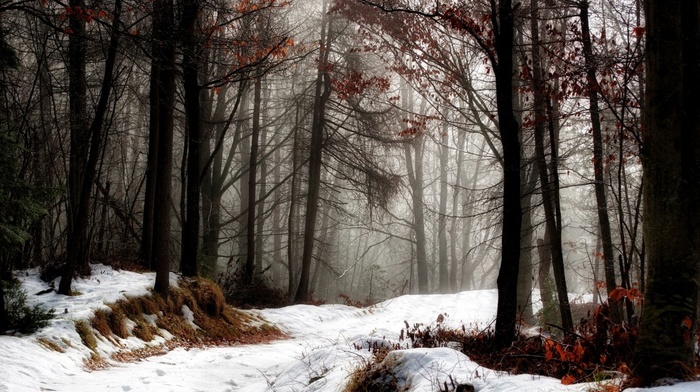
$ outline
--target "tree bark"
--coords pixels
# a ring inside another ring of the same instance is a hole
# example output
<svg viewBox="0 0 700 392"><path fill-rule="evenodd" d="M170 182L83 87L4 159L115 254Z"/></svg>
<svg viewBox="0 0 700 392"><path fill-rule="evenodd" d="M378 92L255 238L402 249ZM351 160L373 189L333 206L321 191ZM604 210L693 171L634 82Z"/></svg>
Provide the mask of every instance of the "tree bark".
<svg viewBox="0 0 700 392"><path fill-rule="evenodd" d="M608 211L607 198L605 188L602 132L599 111L596 69L593 53L588 14L588 1L580 2L580 16L582 33L583 51L585 59L589 107L591 121L593 144L594 184L600 233L603 245L604 270L606 282L606 289L608 295L617 287L615 275L613 250L611 229ZM621 321L619 304L610 303L611 320L617 324Z"/></svg>
<svg viewBox="0 0 700 392"><path fill-rule="evenodd" d="M464 160L464 151L466 139L466 133L463 131L459 131L457 146L458 151L457 160L457 168L452 204L452 214L456 216L458 215L459 207L459 198L461 189L462 173L462 167ZM459 261L457 254L457 224L458 220L453 218L451 222L450 231L450 287L452 292L455 293L459 291L460 287L457 281ZM462 249L462 255L466 254L467 249ZM469 233L462 233L463 236Z"/></svg>
<svg viewBox="0 0 700 392"><path fill-rule="evenodd" d="M194 31L200 6L200 0L186 0L183 4L181 27L183 34L183 78L185 97L185 105L188 139L186 190L186 219L183 223L180 268L183 275L190 277L197 276L199 272L198 262L199 258L200 199L201 172L200 161L202 138L200 115L200 92L198 80L199 70L199 50Z"/></svg>
<svg viewBox="0 0 700 392"><path fill-rule="evenodd" d="M440 163L440 189L439 204L438 227L439 263L439 289L441 293L450 293L450 288L448 258L447 229L447 165L449 157L448 139L448 130L446 118L442 132Z"/></svg>
<svg viewBox="0 0 700 392"><path fill-rule="evenodd" d="M246 259L243 277L243 283L249 285L253 283L254 274L256 269L256 252L255 248L256 244L255 236L256 232L256 192L259 142L260 136L260 131L261 99L262 81L259 77L255 80L254 87L253 110L251 144L249 158L248 183L247 192L248 190L247 202L248 200L246 219L247 217L246 230Z"/></svg>
<svg viewBox="0 0 700 392"><path fill-rule="evenodd" d="M694 379L694 354L700 275L700 199L700 150L700 113L697 109L697 93L700 89L700 3L694 1L666 0L647 0L645 9L647 33L646 82L647 90L643 147L644 189L644 238L649 271L639 335L632 368L643 386L663 377Z"/></svg>
<svg viewBox="0 0 700 392"><path fill-rule="evenodd" d="M71 14L71 27L75 27L75 36L71 35L69 43L69 53L71 85L70 89L71 137L70 169L69 178L70 200L67 255L67 262L57 291L61 294L70 295L72 278L77 269L84 274L89 272L88 260L89 242L88 228L90 215L90 198L104 135L103 125L114 81L113 77L119 41L119 27L121 11L121 0L116 0L111 35L100 96L93 120L89 128L84 130L84 123L75 124L87 120L86 108L85 51L85 21ZM84 7L84 3L78 0L70 7Z"/></svg>
<svg viewBox="0 0 700 392"><path fill-rule="evenodd" d="M171 257L171 220L173 149L173 114L175 99L175 43L172 34L175 28L174 19L174 4L172 0L155 0L153 13L154 33L158 42L157 59L160 67L158 80L151 80L151 83L156 83L158 87L157 118L151 118L151 121L157 121L158 131L155 188L155 194L153 234L153 263L156 274L154 291L163 296L167 296L169 288L169 277ZM153 144L153 139L148 141Z"/></svg>
<svg viewBox="0 0 700 392"><path fill-rule="evenodd" d="M520 263L520 233L522 217L520 194L520 150L519 127L514 115L512 94L513 84L513 59L514 13L511 0L500 0L497 5L498 9L492 9L492 18L494 25L497 62L494 66L496 81L496 96L500 135L503 151L504 172L503 181L503 218L501 242L502 258L497 280L498 298L495 332L495 344L505 347L513 341L515 334L517 303L517 282Z"/></svg>
<svg viewBox="0 0 700 392"><path fill-rule="evenodd" d="M419 294L425 294L429 293L428 273L427 265L426 242L424 215L423 205L424 201L423 190L423 147L423 137L419 136L413 141L414 153L413 161L411 160L410 147L407 145L404 146L409 181L411 188L411 194L413 218L413 227L415 236L416 252L416 274Z"/></svg>
<svg viewBox="0 0 700 392"><path fill-rule="evenodd" d="M321 31L321 49L319 53L319 64L315 89L315 99L309 162L309 180L306 207L306 218L305 222L301 271L298 288L295 295L294 303L303 303L309 299L309 287L311 263L314 249L316 221L318 210L324 138L325 124L326 120L325 115L326 104L330 96L332 89L330 76L326 68L328 63L328 53L330 49L330 20L325 18ZM323 8L325 15L326 5L325 0Z"/></svg>
<svg viewBox="0 0 700 392"><path fill-rule="evenodd" d="M535 134L535 149L545 215L545 223L550 236L549 244L552 252L552 262L557 290L562 326L566 331L573 331L573 322L568 298L561 238L562 229L560 215L556 209L558 197L556 184L558 176L556 161L556 145L550 136L550 146L552 166L547 164L544 144L545 124L548 124L545 98L546 87L542 78L541 57L539 53L539 43L538 11L537 0L531 0L531 26L532 48L532 83L534 99ZM547 168L551 167L551 171Z"/></svg>

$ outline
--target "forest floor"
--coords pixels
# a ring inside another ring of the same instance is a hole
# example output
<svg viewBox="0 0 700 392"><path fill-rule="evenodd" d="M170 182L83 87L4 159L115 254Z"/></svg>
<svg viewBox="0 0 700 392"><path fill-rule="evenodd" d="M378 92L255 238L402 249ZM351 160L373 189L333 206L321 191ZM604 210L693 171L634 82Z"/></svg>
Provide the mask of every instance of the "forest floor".
<svg viewBox="0 0 700 392"><path fill-rule="evenodd" d="M173 336L163 328L149 343L133 336L106 338L97 333L96 345L91 349L86 346L75 328L77 322L90 320L108 305L129 297L149 296L155 274L118 271L100 264L94 265L92 277L75 280L75 296L61 296L50 290L50 286L40 280L38 271L24 271L19 274L30 304L55 309L56 316L48 326L31 335L21 336L0 336L0 391L344 391L366 367L378 362L396 390L415 391L454 391L461 384L473 386L476 391L513 392L536 391L608 391L621 380L607 380L565 385L561 379L529 374L514 375L484 368L454 348L410 348L411 342L405 334L416 327L449 328L480 331L488 328L495 316L497 293L493 290L464 292L451 295L406 295L364 309L341 305L298 305L277 309L235 311L245 315L247 325L270 333L269 339L243 339L224 345L165 344ZM653 392L688 392L700 390L700 380L647 389ZM120 353L152 351L165 347L159 355L131 357L125 361ZM173 273L170 281L177 286L179 279ZM196 328L196 316L187 320ZM283 338L270 324L286 333ZM380 363L375 354L383 350ZM137 325L126 323L132 331ZM101 366L94 366L97 357Z"/></svg>

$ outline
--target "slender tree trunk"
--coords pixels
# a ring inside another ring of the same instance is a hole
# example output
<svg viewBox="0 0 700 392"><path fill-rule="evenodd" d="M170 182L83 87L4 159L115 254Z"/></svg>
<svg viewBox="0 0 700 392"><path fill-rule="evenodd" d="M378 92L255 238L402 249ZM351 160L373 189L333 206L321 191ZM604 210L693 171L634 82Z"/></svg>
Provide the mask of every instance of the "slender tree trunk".
<svg viewBox="0 0 700 392"><path fill-rule="evenodd" d="M522 195L523 217L521 235L521 266L519 271L518 284L518 311L523 321L529 324L535 323L532 305L532 292L534 280L534 273L533 258L532 254L534 233L535 229L532 222L533 209L532 202L532 197L536 187L537 181L537 169L530 164L530 170L527 170L528 166L524 161L521 175L523 180L522 187Z"/></svg>
<svg viewBox="0 0 700 392"><path fill-rule="evenodd" d="M159 83L162 65L161 63L159 42L153 41L151 51L151 61L149 95L149 132L148 151L146 173L146 182L144 198L144 203L143 222L140 249L140 258L143 264L151 269L155 268L153 261L153 251L156 185L158 154L159 128L160 92Z"/></svg>
<svg viewBox="0 0 700 392"><path fill-rule="evenodd" d="M298 134L299 128L298 124L300 120L299 109L297 106L296 121L294 129L294 137L292 153L292 175L290 187L290 198L289 213L287 221L287 255L288 277L288 298L292 300L297 283L296 276L296 259L297 255L296 248L296 240L295 223L297 204L298 204L297 197L298 178L297 169L299 156L298 145Z"/></svg>
<svg viewBox="0 0 700 392"><path fill-rule="evenodd" d="M542 305L542 318L545 323L555 323L560 321L558 317L552 316L550 317L552 311L557 305L553 295L554 293L550 276L552 255L551 248L549 244L549 232L545 229L544 239L538 239L536 240L540 266L538 272L538 283Z"/></svg>
<svg viewBox="0 0 700 392"><path fill-rule="evenodd" d="M326 104L330 96L332 89L330 76L326 70L330 48L330 20L326 18L323 23L321 33L321 48L319 56L319 65L315 89L315 99L309 162L309 180L306 207L306 217L304 231L302 262L299 284L295 297L294 302L301 303L309 300L309 286L311 263L313 254L315 238L316 218L318 214L322 163L322 155L324 140L325 124L326 120L325 115ZM326 5L324 1L323 11L325 15Z"/></svg>
<svg viewBox="0 0 700 392"><path fill-rule="evenodd" d="M661 378L694 379L697 312L700 274L700 186L700 142L700 112L697 107L697 93L700 89L700 3L693 1L666 0L647 0L645 9L647 33L646 82L647 90L643 147L644 181L644 235L649 271L639 335L632 368L643 386Z"/></svg>
<svg viewBox="0 0 700 392"><path fill-rule="evenodd" d="M242 173L238 181L239 185L240 203L240 215L239 227L236 234L238 238L238 256L241 258L244 281L246 281L248 242L248 225L249 215L254 215L254 210L249 212L250 196L250 170L251 132L249 119L250 113L250 101L249 94L247 91L242 99L241 111L243 118L239 121L237 129L240 133L241 146L240 151L241 169Z"/></svg>
<svg viewBox="0 0 700 392"><path fill-rule="evenodd" d="M281 214L282 192L283 187L279 186L281 181L281 168L282 164L281 153L281 148L277 148L274 153L273 183L275 184L274 199L275 207L272 214L273 255L272 262L273 283L279 286L282 279L281 272L281 266L283 265L282 252L282 239ZM277 135L275 135L272 142L273 146L279 143Z"/></svg>
<svg viewBox="0 0 700 392"><path fill-rule="evenodd" d="M466 133L462 131L459 131L457 145L458 143L457 169L451 211L454 216L458 216L459 207L458 203L461 189L462 171L462 167L464 163L464 151L466 139ZM451 221L450 232L450 284L451 292L455 293L459 291L460 287L457 282L459 260L457 256L457 219L453 218ZM465 254L467 250L463 249L461 254Z"/></svg>
<svg viewBox="0 0 700 392"><path fill-rule="evenodd" d="M248 194L247 199L248 203L246 217L247 221L246 226L246 259L243 278L243 284L252 284L256 267L256 252L255 248L256 242L255 238L256 230L256 216L255 212L256 202L256 192L259 142L260 136L260 128L262 79L258 77L255 81L254 88L253 111L251 140L251 144L249 158L248 185L247 190Z"/></svg>
<svg viewBox="0 0 700 392"><path fill-rule="evenodd" d="M441 293L449 293L450 291L447 233L447 165L449 157L448 139L448 129L446 119L444 124L441 144L440 165L440 188L439 205L438 228L439 260L439 285Z"/></svg>
<svg viewBox="0 0 700 392"><path fill-rule="evenodd" d="M200 168L202 137L200 115L200 92L198 80L199 68L199 50L194 31L200 7L199 0L185 0L183 6L181 29L183 33L183 78L185 94L185 105L188 139L186 190L186 218L183 224L180 267L183 275L191 277L198 275L200 212L200 181L201 166Z"/></svg>
<svg viewBox="0 0 700 392"><path fill-rule="evenodd" d="M202 275L211 278L216 277L219 248L219 240L221 225L221 204L224 191L223 184L225 178L222 140L231 121L226 122L227 96L228 88L224 85L217 95L217 101L212 120L214 131L210 131L209 137L205 139L202 147L203 154L201 163L204 174L201 187L202 199L203 234L202 239ZM229 154L234 154L239 138L238 129L234 134L234 140ZM215 145L211 145L211 133L214 133ZM205 167L208 159L211 159L210 167Z"/></svg>
<svg viewBox="0 0 700 392"><path fill-rule="evenodd" d="M593 53L588 14L588 2L580 2L580 15L583 45L583 51L585 59L587 80L587 86L589 94L589 109L591 121L593 144L594 184L600 232L603 244L603 255L607 294L609 295L617 286L615 276L613 248L611 229L608 211L607 198L605 190L602 129L599 112L597 81L595 60L593 57ZM611 320L617 324L621 321L619 304L610 303Z"/></svg>
<svg viewBox="0 0 700 392"><path fill-rule="evenodd" d="M413 219L413 228L415 236L416 252L416 274L419 294L427 294L429 290L427 261L425 228L423 204L424 203L423 188L423 173L422 169L423 165L423 137L419 136L413 142L414 157L411 160L410 147L407 145L404 146L409 181L411 188Z"/></svg>
<svg viewBox="0 0 700 392"><path fill-rule="evenodd" d="M262 158L260 164L260 183L257 201L256 225L255 246L256 257L255 272L256 276L261 276L264 268L263 261L263 257L265 252L264 245L264 228L266 203L265 200L267 193L267 179L268 171L267 158ZM262 122L266 117L266 107L269 100L269 89L266 89L263 105L260 115L262 118L260 128L260 145L265 148L267 141L267 126ZM264 156L264 152L257 154Z"/></svg>
<svg viewBox="0 0 700 392"><path fill-rule="evenodd" d="M545 216L545 223L550 236L549 244L552 251L552 262L557 290L562 326L566 331L573 331L573 324L569 302L565 274L561 236L562 229L560 219L556 209L558 197L556 184L558 176L557 166L555 160L556 141L550 137L550 145L552 165L550 173L546 159L544 143L545 124L548 124L545 98L546 86L542 78L541 57L539 53L539 43L538 11L537 0L531 0L531 34L533 43L532 54L533 73L532 78L534 101L535 125L535 148Z"/></svg>

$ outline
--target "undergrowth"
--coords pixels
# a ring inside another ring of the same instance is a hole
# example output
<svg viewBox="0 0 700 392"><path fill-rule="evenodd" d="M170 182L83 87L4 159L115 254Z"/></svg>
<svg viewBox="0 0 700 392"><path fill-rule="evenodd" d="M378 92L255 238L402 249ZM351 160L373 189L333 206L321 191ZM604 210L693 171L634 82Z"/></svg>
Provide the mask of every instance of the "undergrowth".
<svg viewBox="0 0 700 392"><path fill-rule="evenodd" d="M437 324L425 326L417 324L410 328L406 322L406 329L401 331L401 337L405 337L411 341L413 347L453 347L462 352L480 365L492 369L517 374L536 374L558 378L565 384L584 382L597 382L629 373L627 366L631 361L639 328L612 323L609 318L608 308L605 304L598 307L590 317L582 319L575 327L573 331L563 331L562 338L556 338L552 335L543 333L532 336L519 335L510 347L502 348L497 347L492 330L480 331L468 330L464 326L460 329L444 328L439 317Z"/></svg>
<svg viewBox="0 0 700 392"><path fill-rule="evenodd" d="M387 356L394 349L385 345L381 345L374 343L368 347L369 351L373 354L369 357L364 359L360 365L354 370L343 392L392 392L408 390L408 386L399 387L398 378L394 375L392 362L386 360Z"/></svg>
<svg viewBox="0 0 700 392"><path fill-rule="evenodd" d="M90 341L90 335L119 347L120 340L133 336L149 343L159 336L168 339L163 343L150 345L134 350L122 350L110 355L113 361L128 362L155 355L161 355L176 347L204 347L259 343L283 337L282 332L253 315L236 309L228 305L220 288L213 282L202 278L192 279L182 278L176 287L172 287L167 298L156 294L137 297L130 297L107 305L108 309L96 311L89 324L85 322L76 322L76 327L85 345L95 352L98 343ZM106 362L94 356L85 361L85 366L91 370L102 369Z"/></svg>
<svg viewBox="0 0 700 392"><path fill-rule="evenodd" d="M27 304L27 294L21 287L21 283L17 280L0 281L3 286L5 308L3 314L6 319L4 324L7 326L7 330L0 330L0 334L12 332L18 332L24 334L29 334L48 325L50 321L54 316L54 311L45 309L38 305L31 306Z"/></svg>

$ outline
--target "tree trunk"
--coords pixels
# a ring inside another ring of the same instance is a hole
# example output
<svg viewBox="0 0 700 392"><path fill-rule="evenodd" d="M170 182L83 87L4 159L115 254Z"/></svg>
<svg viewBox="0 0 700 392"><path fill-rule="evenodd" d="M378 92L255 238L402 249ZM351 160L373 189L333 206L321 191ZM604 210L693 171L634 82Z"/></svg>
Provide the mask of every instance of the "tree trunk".
<svg viewBox="0 0 700 392"><path fill-rule="evenodd" d="M452 204L452 215L457 216L459 209L459 199L461 188L462 172L462 168L464 160L464 151L466 139L466 133L463 131L459 131L457 146L458 151L457 162L457 168ZM457 225L458 219L453 218L451 221L450 232L450 284L451 292L455 293L459 291L460 287L457 282L459 260L457 256ZM462 252L463 255L468 251L464 248ZM462 233L463 236L468 234Z"/></svg>
<svg viewBox="0 0 700 392"><path fill-rule="evenodd" d="M315 238L316 219L318 211L322 162L322 154L324 141L325 121L325 109L332 90L331 79L326 68L328 63L328 53L330 49L330 21L327 17L322 24L321 35L321 49L319 53L319 64L315 90L315 99L309 162L309 180L306 207L306 217L304 229L304 234L301 272L299 280L299 285L294 299L294 303L303 303L309 299L309 286L311 263L313 254ZM325 15L326 5L324 0L323 12Z"/></svg>
<svg viewBox="0 0 700 392"><path fill-rule="evenodd" d="M695 337L700 276L700 187L696 186L700 181L700 112L697 108L697 92L700 88L700 2L672 0L672 1L647 0L645 9L647 33L646 82L647 90L644 132L644 237L649 271L639 335L632 368L644 386L663 377L693 379Z"/></svg>
<svg viewBox="0 0 700 392"><path fill-rule="evenodd" d="M264 269L263 260L263 256L265 252L264 245L264 233L265 211L266 206L265 199L267 195L267 175L268 171L267 158L264 154L257 153L263 156L260 163L260 185L257 200L256 226L255 247L256 256L255 271L255 275L260 277ZM265 148L267 141L267 128L265 124L260 124L260 145ZM263 121L267 117L266 110L267 103L269 100L269 89L266 89L263 105L260 115Z"/></svg>
<svg viewBox="0 0 700 392"><path fill-rule="evenodd" d="M611 230L608 211L607 198L605 190L603 148L602 130L599 112L596 66L592 46L588 14L588 2L580 2L580 15L583 45L583 51L585 59L587 80L587 87L589 94L589 110L591 121L593 144L594 184L600 233L603 245L603 255L607 294L609 295L617 286L615 277L614 260ZM621 321L619 304L610 303L611 320L617 324Z"/></svg>
<svg viewBox="0 0 700 392"><path fill-rule="evenodd" d="M423 188L423 147L423 137L419 136L413 141L414 151L413 161L411 160L410 149L409 145L404 146L409 181L411 188L413 219L413 227L415 235L416 253L416 271L419 294L427 294L429 291L427 261L425 228L423 204L424 203Z"/></svg>
<svg viewBox="0 0 700 392"><path fill-rule="evenodd" d="M296 212L298 203L297 198L298 176L297 170L299 155L298 147L299 147L298 141L299 123L300 119L299 112L299 107L297 107L296 122L294 129L294 137L292 153L292 175L290 187L290 198L289 213L287 219L287 256L288 278L288 288L287 292L289 300L292 300L297 283L296 276L296 260L297 256L296 247L296 235L294 223L297 216Z"/></svg>
<svg viewBox="0 0 700 392"><path fill-rule="evenodd" d="M535 323L532 306L533 302L532 293L534 278L533 256L532 256L534 232L535 228L532 222L533 209L532 202L532 197L536 187L537 181L537 170L530 164L530 171L527 170L528 166L524 158L521 177L523 181L521 190L522 198L523 216L520 247L521 251L521 260L518 281L518 311L522 320L526 323L531 324Z"/></svg>
<svg viewBox="0 0 700 392"><path fill-rule="evenodd" d="M500 0L498 4L498 10L492 9L493 20L497 20L495 40L495 49L498 61L494 66L496 81L496 96L500 135L503 151L504 172L503 181L503 218L501 242L502 256L497 282L499 296L498 300L495 331L495 341L497 345L504 347L510 344L515 336L518 273L520 265L520 234L522 215L520 197L520 150L519 127L514 115L512 94L513 84L513 63L514 12L511 0Z"/></svg>
<svg viewBox="0 0 700 392"><path fill-rule="evenodd" d="M535 132L535 149L545 215L545 224L550 235L549 242L552 252L552 262L557 290L562 326L566 331L573 331L573 324L569 302L565 274L561 236L562 230L560 216L556 208L558 197L556 184L558 176L556 161L556 141L550 136L550 146L552 166L547 165L544 143L545 124L548 124L545 98L546 86L542 78L541 57L539 53L539 36L537 0L531 0L531 34L533 42L532 51L532 79L534 100ZM551 166L551 173L547 168Z"/></svg>
<svg viewBox="0 0 700 392"><path fill-rule="evenodd" d="M90 213L90 198L104 135L103 125L109 102L113 84L113 76L118 46L121 1L116 1L110 41L100 96L93 120L88 129L84 129L83 121L87 121L86 107L85 50L85 20L76 21L73 19L81 19L71 15L71 26L75 28L75 36L71 35L69 43L69 53L71 85L70 90L71 132L71 143L69 185L70 201L68 233L67 260L58 290L59 294L70 295L72 278L77 269L82 273L89 273L88 259L89 241L88 229ZM78 0L71 7L84 7L82 1ZM75 121L82 122L77 125Z"/></svg>
<svg viewBox="0 0 700 392"><path fill-rule="evenodd" d="M71 13L69 20L69 27L73 33L69 35L68 48L69 105L70 139L70 149L68 183L68 200L67 217L68 221L67 258L58 292L69 296L72 278L77 268L84 261L76 259L84 252L78 248L85 247L84 238L76 237L81 234L85 235L85 230L79 230L80 199L82 182L88 150L89 138L87 127L86 99L87 89L85 74L86 53L85 21L75 13ZM69 0L70 9L77 7L85 8L83 0Z"/></svg>
<svg viewBox="0 0 700 392"><path fill-rule="evenodd" d="M175 99L175 44L174 39L171 35L174 30L174 4L172 0L155 0L154 4L153 19L155 36L159 43L157 50L157 56L160 67L159 78L150 82L158 85L158 103L157 117L150 120L158 122L158 139L156 167L153 237L153 263L156 273L154 291L163 296L167 296L169 288L169 276L171 257L171 225L172 183L171 179L173 163L173 114Z"/></svg>
<svg viewBox="0 0 700 392"><path fill-rule="evenodd" d="M441 293L450 293L448 258L447 229L447 163L449 158L448 137L448 129L446 119L443 129L441 145L440 166L440 189L439 204L438 227L439 257L439 289Z"/></svg>
<svg viewBox="0 0 700 392"><path fill-rule="evenodd" d="M243 283L249 285L253 283L254 274L256 269L256 252L255 248L256 242L255 236L256 232L256 187L257 181L258 156L260 133L261 100L262 81L259 76L255 81L254 88L253 111L251 140L251 144L249 157L248 184L247 190L248 194L247 199L248 203L246 217L246 258L243 279Z"/></svg>
<svg viewBox="0 0 700 392"><path fill-rule="evenodd" d="M188 140L186 188L186 218L183 223L180 268L183 275L189 277L198 276L200 210L200 192L201 178L200 156L202 141L200 114L200 93L198 80L199 68L199 50L194 31L200 6L199 0L186 0L183 5L181 28L183 35L183 77Z"/></svg>

